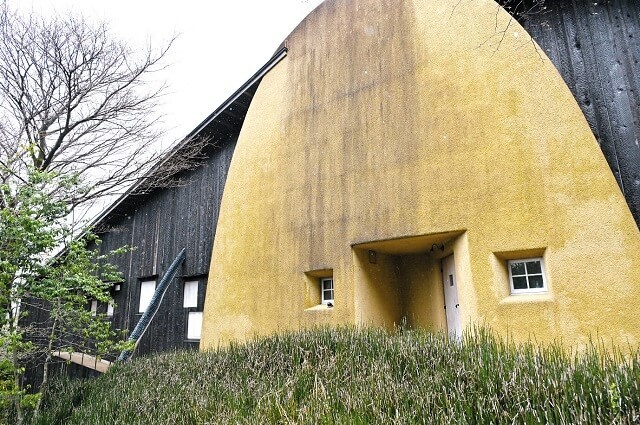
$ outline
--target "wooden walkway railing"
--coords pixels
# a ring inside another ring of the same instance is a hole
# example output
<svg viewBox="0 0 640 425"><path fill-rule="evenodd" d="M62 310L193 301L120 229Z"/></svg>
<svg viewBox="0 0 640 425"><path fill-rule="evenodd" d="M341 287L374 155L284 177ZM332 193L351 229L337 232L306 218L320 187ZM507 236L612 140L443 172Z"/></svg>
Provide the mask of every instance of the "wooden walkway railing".
<svg viewBox="0 0 640 425"><path fill-rule="evenodd" d="M103 373L107 372L107 371L111 365L111 362L105 360L99 359L97 357L83 353L77 352L73 352L57 351L52 353L55 356L86 367L97 371Z"/></svg>

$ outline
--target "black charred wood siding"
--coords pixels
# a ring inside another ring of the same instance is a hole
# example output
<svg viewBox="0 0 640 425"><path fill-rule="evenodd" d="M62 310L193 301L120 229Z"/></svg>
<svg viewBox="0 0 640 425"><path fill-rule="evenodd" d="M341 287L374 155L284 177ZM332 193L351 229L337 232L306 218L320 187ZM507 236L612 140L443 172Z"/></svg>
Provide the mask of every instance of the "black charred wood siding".
<svg viewBox="0 0 640 425"><path fill-rule="evenodd" d="M598 0L586 1L546 0L544 11L519 17L520 22L542 48L557 68L574 95L588 122L628 203L636 222L640 226L640 20L640 0Z"/></svg>
<svg viewBox="0 0 640 425"><path fill-rule="evenodd" d="M187 341L187 309L183 308L183 281L188 280L200 280L199 297L203 299L220 205L227 174L237 139L236 134L231 136L210 152L204 164L182 176L188 183L178 186L159 189L148 195L129 197L126 208L122 207L111 214L109 221L105 223L106 230L100 235L103 242L100 250L104 252L126 245L134 247L132 252L114 257L111 262L118 266L124 277L120 291L114 291L115 310L112 319L114 328L132 331L142 314L138 313L141 280L154 279L158 282L183 247L187 250L186 259L165 296L158 312L142 339L134 355L184 348L198 349L198 341Z"/></svg>
<svg viewBox="0 0 640 425"><path fill-rule="evenodd" d="M150 188L145 180L119 199L99 218L94 231L100 235L102 242L99 249L103 254L124 246L134 247L133 251L112 257L109 261L118 267L122 274L122 281L113 283L112 294L116 306L110 319L113 328L122 330L125 339L139 320L140 282L147 279L159 280L181 250L186 247L186 258L161 303L160 308L133 355L180 349L198 349L199 340L187 340L187 320L189 312L203 312L210 261L220 207L227 175L237 140L253 96L263 76L286 55L286 48L281 48L276 54L218 108L214 111L175 148L167 159L156 166L154 172L158 173L171 168L171 162L194 147L189 141L195 138L209 143L203 148L206 159L199 165L177 175L169 174L183 183L141 192L140 187ZM73 377L95 376L94 372L81 366L67 365L61 360L52 367L54 374L61 373ZM199 281L197 306L183 307L183 289L184 281ZM26 369L25 380L33 384L32 389L37 389L42 381L42 369L37 360ZM45 320L48 315L43 310L27 306L30 314L24 321ZM108 305L98 305L98 313L106 313ZM106 356L107 361L116 357Z"/></svg>

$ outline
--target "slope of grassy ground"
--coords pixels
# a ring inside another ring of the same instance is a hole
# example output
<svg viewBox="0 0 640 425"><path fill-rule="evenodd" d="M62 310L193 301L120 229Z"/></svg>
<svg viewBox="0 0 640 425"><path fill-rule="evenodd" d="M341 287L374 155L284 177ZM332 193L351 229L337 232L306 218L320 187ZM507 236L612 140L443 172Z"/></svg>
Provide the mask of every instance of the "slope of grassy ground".
<svg viewBox="0 0 640 425"><path fill-rule="evenodd" d="M640 354L624 356L596 349L571 357L557 347L539 348L533 345L512 346L483 329L467 335L462 343L450 341L444 336L417 330L388 332L381 329L326 329L279 335L211 352L178 352L138 359L128 364L117 366L100 378L88 381L58 381L51 386L45 396L45 408L38 424L180 424L295 423L312 424L514 423L637 423L640 419Z"/></svg>

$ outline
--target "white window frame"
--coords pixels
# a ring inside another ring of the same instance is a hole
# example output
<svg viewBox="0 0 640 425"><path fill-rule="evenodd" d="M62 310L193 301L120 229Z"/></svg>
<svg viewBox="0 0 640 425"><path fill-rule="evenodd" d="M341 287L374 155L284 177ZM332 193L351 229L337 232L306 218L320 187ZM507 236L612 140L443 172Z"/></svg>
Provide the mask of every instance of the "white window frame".
<svg viewBox="0 0 640 425"><path fill-rule="evenodd" d="M189 312L187 316L187 340L201 340L201 335L203 316L203 312Z"/></svg>
<svg viewBox="0 0 640 425"><path fill-rule="evenodd" d="M546 276L544 258L538 257L536 258L530 258L513 260L509 260L507 264L509 274L509 278L511 294L531 294L548 292L548 282ZM525 274L514 275L517 277L527 277L527 286L529 286L529 276L541 276L543 285L542 288L534 288L516 289L514 286L514 276L512 273L512 269L511 265L517 263L522 263L533 262L535 261L539 262L541 271L540 273L528 273L525 264Z"/></svg>
<svg viewBox="0 0 640 425"><path fill-rule="evenodd" d="M144 280L140 282L140 292L138 313L144 313L148 307L155 292L156 286L156 280Z"/></svg>
<svg viewBox="0 0 640 425"><path fill-rule="evenodd" d="M199 281L197 280L184 281L183 292L183 308L198 308L198 303Z"/></svg>
<svg viewBox="0 0 640 425"><path fill-rule="evenodd" d="M91 300L91 304L90 309L92 317L97 315L98 304L98 301L96 300Z"/></svg>
<svg viewBox="0 0 640 425"><path fill-rule="evenodd" d="M112 300L110 300L107 305L106 316L109 317L113 317L114 313L114 301Z"/></svg>
<svg viewBox="0 0 640 425"><path fill-rule="evenodd" d="M331 277L327 277L321 278L319 283L320 287L321 300L321 304L326 305L331 304L335 304L334 300L335 294L335 290L334 283L332 275ZM329 291L333 294L333 298L326 298L324 293ZM326 282L331 282L331 286L330 289L324 287Z"/></svg>

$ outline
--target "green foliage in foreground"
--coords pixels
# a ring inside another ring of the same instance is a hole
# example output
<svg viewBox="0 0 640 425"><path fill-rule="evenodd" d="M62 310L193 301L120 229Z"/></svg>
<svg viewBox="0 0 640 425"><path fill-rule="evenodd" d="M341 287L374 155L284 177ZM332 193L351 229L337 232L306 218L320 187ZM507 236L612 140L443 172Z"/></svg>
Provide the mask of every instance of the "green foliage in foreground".
<svg viewBox="0 0 640 425"><path fill-rule="evenodd" d="M81 382L58 381L47 390L41 424L140 424L161 423L210 424L263 423L347 423L351 424L400 423L636 423L640 420L640 357L638 353L625 357L593 348L573 358L557 347L539 348L533 345L514 346L482 330L467 335L462 343L448 341L445 336L421 331L386 330L342 328L316 330L275 336L212 352L179 352L138 359L127 365L114 367L109 373L96 380Z"/></svg>

